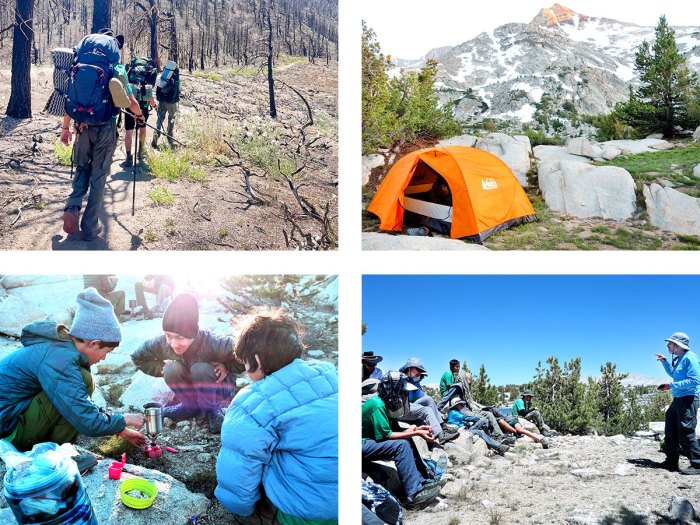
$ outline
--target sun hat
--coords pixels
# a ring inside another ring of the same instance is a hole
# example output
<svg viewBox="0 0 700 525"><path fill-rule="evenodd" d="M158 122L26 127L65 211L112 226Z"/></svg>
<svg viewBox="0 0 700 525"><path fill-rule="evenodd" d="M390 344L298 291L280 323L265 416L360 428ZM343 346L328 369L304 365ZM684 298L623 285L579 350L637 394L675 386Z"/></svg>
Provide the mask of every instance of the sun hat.
<svg viewBox="0 0 700 525"><path fill-rule="evenodd" d="M532 391L528 389L526 389L521 393L521 397L527 397L525 396L534 397L534 395Z"/></svg>
<svg viewBox="0 0 700 525"><path fill-rule="evenodd" d="M448 404L448 408L451 409L459 405L466 405L466 401L462 400L462 399L457 397L450 400Z"/></svg>
<svg viewBox="0 0 700 525"><path fill-rule="evenodd" d="M407 369L412 367L417 368L420 372L420 376L427 376L428 374L423 364L422 360L415 358L409 358L403 366L399 370L400 372L405 373Z"/></svg>
<svg viewBox="0 0 700 525"><path fill-rule="evenodd" d="M367 363L376 364L382 361L384 357L377 355L375 355L373 351L365 351L362 355L362 361Z"/></svg>
<svg viewBox="0 0 700 525"><path fill-rule="evenodd" d="M689 350L689 336L682 332L677 332L673 334L668 338L664 340L668 342L672 342L676 344L680 347L685 350Z"/></svg>

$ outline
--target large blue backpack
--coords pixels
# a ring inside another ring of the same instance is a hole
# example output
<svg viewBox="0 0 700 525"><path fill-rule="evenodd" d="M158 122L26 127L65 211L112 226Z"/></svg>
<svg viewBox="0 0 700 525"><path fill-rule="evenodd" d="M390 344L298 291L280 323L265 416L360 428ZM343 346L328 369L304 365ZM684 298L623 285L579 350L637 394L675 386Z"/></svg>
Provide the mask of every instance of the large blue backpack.
<svg viewBox="0 0 700 525"><path fill-rule="evenodd" d="M76 46L74 62L70 74L66 95L65 110L76 122L94 126L105 124L119 111L113 103L109 89L109 81L114 75L114 66L119 63L120 56L117 41L111 36L100 34L92 34L87 36Z"/></svg>

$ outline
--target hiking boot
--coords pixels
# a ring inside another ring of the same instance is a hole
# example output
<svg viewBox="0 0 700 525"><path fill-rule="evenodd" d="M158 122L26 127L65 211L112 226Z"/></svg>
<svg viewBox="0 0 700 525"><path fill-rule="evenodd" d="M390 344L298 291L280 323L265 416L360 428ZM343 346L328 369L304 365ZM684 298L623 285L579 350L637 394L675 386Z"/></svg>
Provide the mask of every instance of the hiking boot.
<svg viewBox="0 0 700 525"><path fill-rule="evenodd" d="M63 231L69 234L76 234L80 232L79 223L79 210L73 208L64 211L63 218Z"/></svg>
<svg viewBox="0 0 700 525"><path fill-rule="evenodd" d="M179 404L171 406L167 406L162 409L162 415L164 418L166 417L176 422L188 419L197 416L200 412L199 408L196 408L185 405L183 403L179 403Z"/></svg>
<svg viewBox="0 0 700 525"><path fill-rule="evenodd" d="M85 453L70 457L76 462L80 474L83 475L97 465L98 461L94 455L87 453Z"/></svg>
<svg viewBox="0 0 700 525"><path fill-rule="evenodd" d="M515 436L504 436L500 441L501 444L512 446L516 443L517 439Z"/></svg>
<svg viewBox="0 0 700 525"><path fill-rule="evenodd" d="M506 452L508 452L509 451L511 447L505 444L502 444L494 451L498 454L502 456L504 456Z"/></svg>
<svg viewBox="0 0 700 525"><path fill-rule="evenodd" d="M672 472L676 472L680 471L678 459L673 460L673 459L666 458L663 462L653 462L652 465L657 468L662 468Z"/></svg>
<svg viewBox="0 0 700 525"><path fill-rule="evenodd" d="M700 467L695 467L691 465L691 466L685 469L680 470L680 473L684 475L700 475Z"/></svg>
<svg viewBox="0 0 700 525"><path fill-rule="evenodd" d="M124 161L119 165L122 167L128 168L129 167L133 167L133 158L131 152L127 152L127 155L125 161Z"/></svg>
<svg viewBox="0 0 700 525"><path fill-rule="evenodd" d="M139 145L138 155L138 159L139 163L143 162L145 158L145 142L140 142Z"/></svg>
<svg viewBox="0 0 700 525"><path fill-rule="evenodd" d="M455 439L459 436L459 430L445 430L441 432L437 439L438 444L442 446L443 445L448 442Z"/></svg>
<svg viewBox="0 0 700 525"><path fill-rule="evenodd" d="M156 150L158 150L159 149L157 143L157 139L154 137L151 143L151 147Z"/></svg>
<svg viewBox="0 0 700 525"><path fill-rule="evenodd" d="M407 507L411 507L426 503L434 499L440 492L441 487L445 484L445 480L430 480L424 482L421 489L415 494L413 496L406 499Z"/></svg>
<svg viewBox="0 0 700 525"><path fill-rule="evenodd" d="M550 448L551 444L551 443L548 439L544 438L542 438L539 442L542 446L543 449L547 449Z"/></svg>
<svg viewBox="0 0 700 525"><path fill-rule="evenodd" d="M208 413L207 417L210 433L215 434L220 434L222 425L224 420L224 415L223 411L219 408Z"/></svg>

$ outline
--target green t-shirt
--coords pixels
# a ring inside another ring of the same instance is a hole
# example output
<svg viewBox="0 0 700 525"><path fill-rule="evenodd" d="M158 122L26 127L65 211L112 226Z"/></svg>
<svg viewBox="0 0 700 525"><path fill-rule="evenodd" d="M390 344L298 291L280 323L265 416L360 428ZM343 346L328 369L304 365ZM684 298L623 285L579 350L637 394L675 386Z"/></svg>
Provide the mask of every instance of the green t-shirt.
<svg viewBox="0 0 700 525"><path fill-rule="evenodd" d="M337 525L339 520L312 520L296 517L285 513L279 510L277 516L278 521L283 525Z"/></svg>
<svg viewBox="0 0 700 525"><path fill-rule="evenodd" d="M391 425L384 403L379 396L374 396L363 403L362 408L362 438L363 442L368 439L379 441L387 439L392 433Z"/></svg>
<svg viewBox="0 0 700 525"><path fill-rule="evenodd" d="M526 409L524 400L522 398L518 398L513 404L512 410L513 412L513 416L517 418L519 416L520 412L525 410Z"/></svg>
<svg viewBox="0 0 700 525"><path fill-rule="evenodd" d="M439 385L441 395L444 396L446 395L448 391L450 386L454 383L458 381L458 374L453 374L451 370L449 370L442 374Z"/></svg>

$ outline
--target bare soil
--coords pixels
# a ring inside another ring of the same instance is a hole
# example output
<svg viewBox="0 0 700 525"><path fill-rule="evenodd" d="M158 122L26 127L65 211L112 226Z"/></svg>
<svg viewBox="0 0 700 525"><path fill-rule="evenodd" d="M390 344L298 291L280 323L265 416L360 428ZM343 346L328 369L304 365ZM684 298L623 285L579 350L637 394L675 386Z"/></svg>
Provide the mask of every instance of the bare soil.
<svg viewBox="0 0 700 525"><path fill-rule="evenodd" d="M337 246L337 168L338 151L337 128L337 64L294 61L275 70L278 117L274 125L283 130L280 138L281 150L291 153L301 152L305 167L289 181L250 163L246 165L252 192L246 189L244 171L232 150L214 160L195 150L194 155L209 180L199 183L185 177L173 182L153 177L147 168L121 168L125 155L122 129L107 184L101 222L104 231L96 241L84 242L77 236L69 236L62 231L63 208L71 187L71 167L59 165L54 149L60 133L60 119L40 113L52 90L52 67L33 68L33 119L17 120L3 115L9 96L10 71L0 70L0 120L0 250L249 250L332 249ZM201 127L269 120L269 102L266 76L206 70L204 76L181 74L183 90L175 138L187 144L191 139L182 128L189 118L201 123ZM157 186L164 186L174 197L174 204L157 206L147 195ZM314 124L303 128L309 120L304 98L309 103ZM147 124L155 126L156 117L153 111ZM152 130L148 127L146 144L151 144ZM134 184L136 188L135 204L132 212Z"/></svg>

